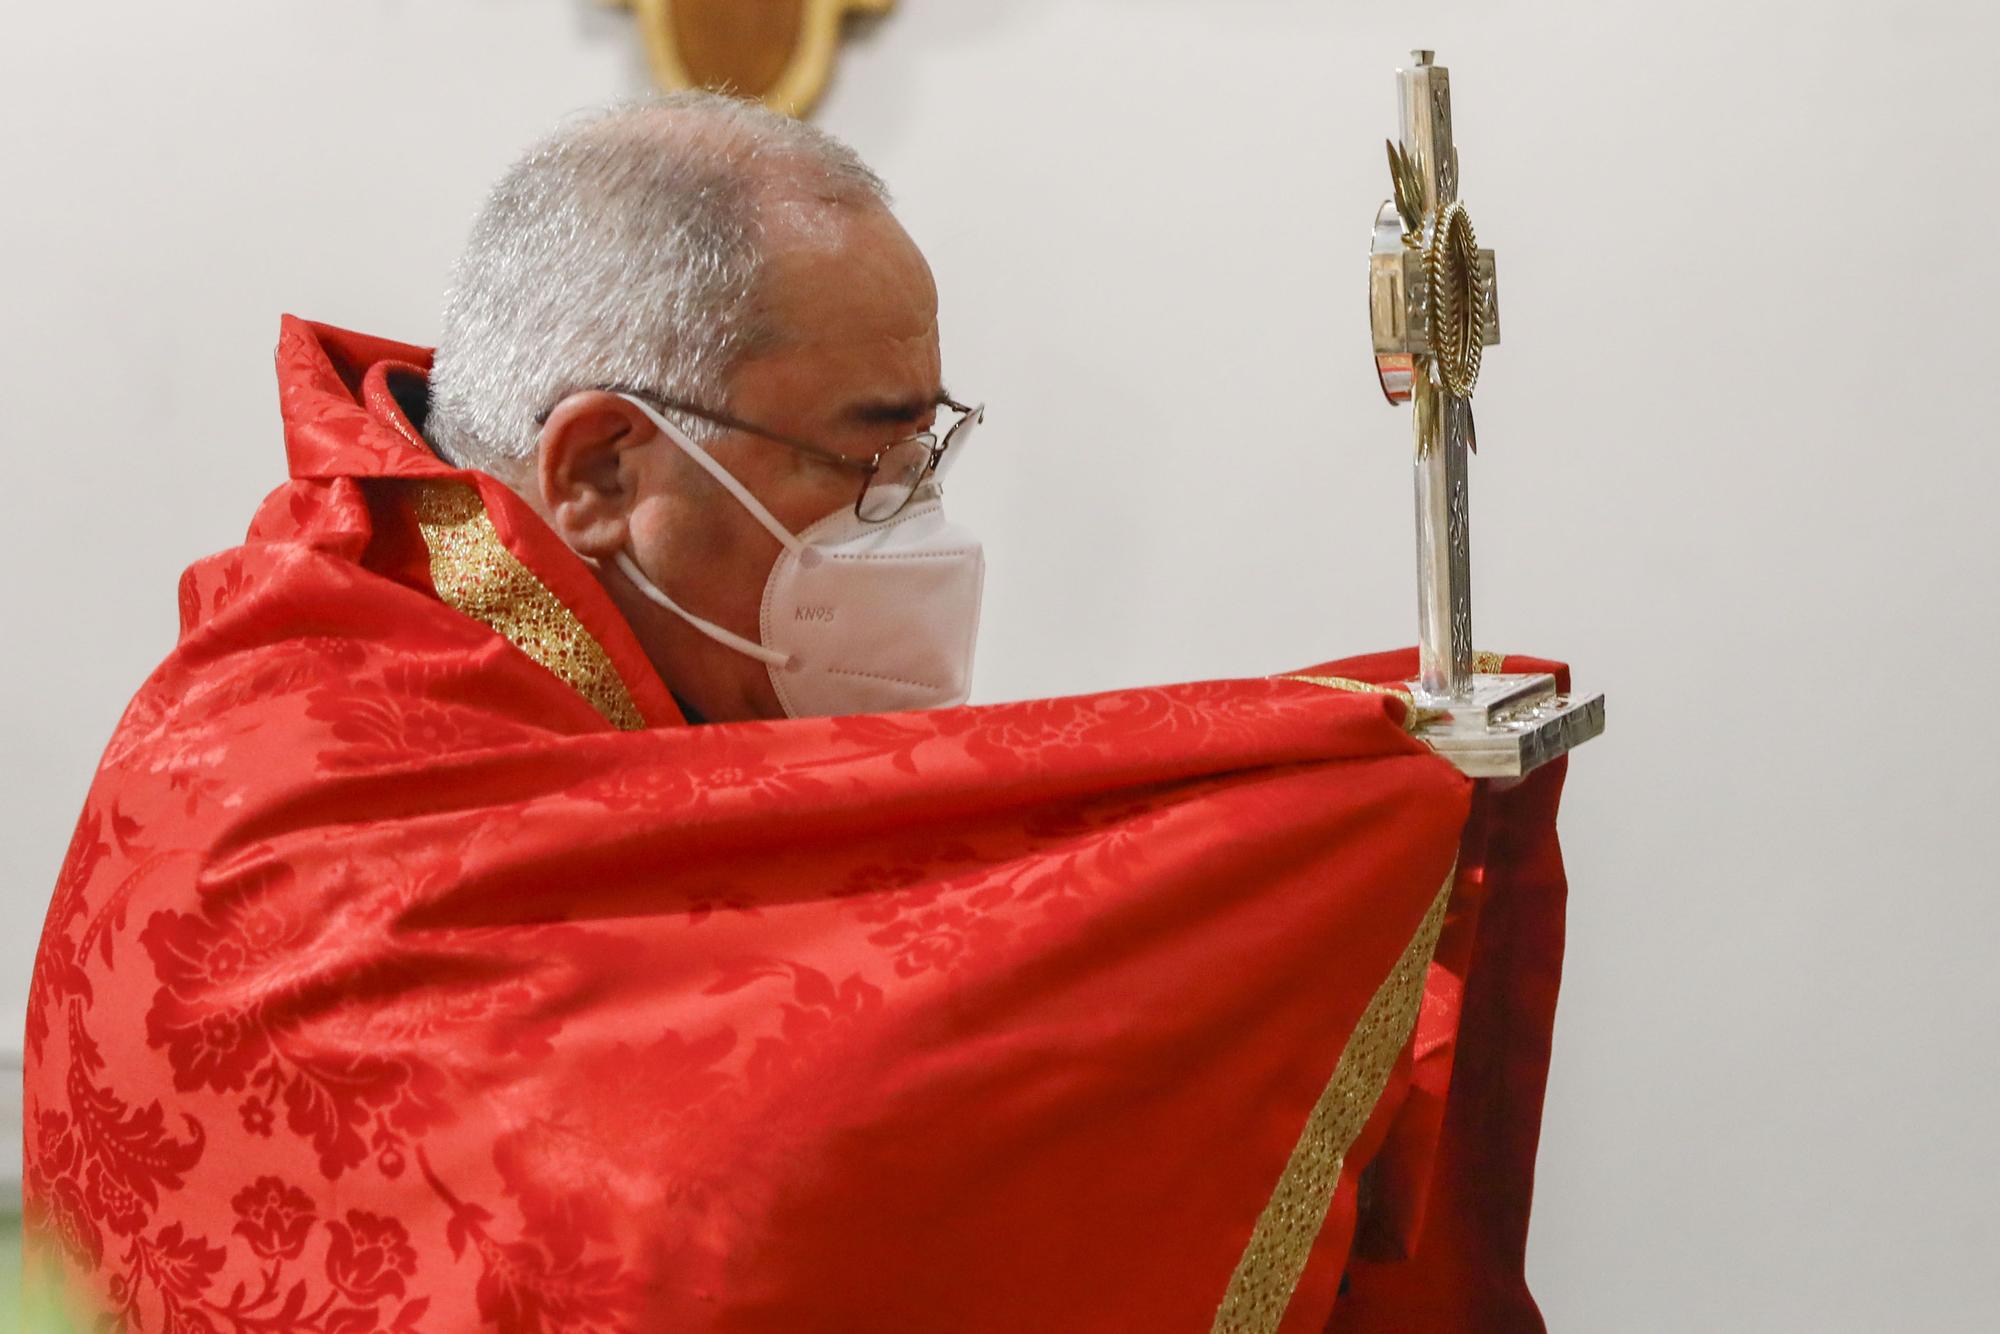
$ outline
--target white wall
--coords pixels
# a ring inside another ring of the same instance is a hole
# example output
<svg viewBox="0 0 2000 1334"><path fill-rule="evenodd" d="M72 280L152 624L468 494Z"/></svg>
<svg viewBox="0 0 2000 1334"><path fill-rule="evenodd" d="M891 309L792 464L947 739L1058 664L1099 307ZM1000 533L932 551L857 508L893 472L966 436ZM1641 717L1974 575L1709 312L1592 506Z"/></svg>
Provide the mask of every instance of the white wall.
<svg viewBox="0 0 2000 1334"><path fill-rule="evenodd" d="M1995 993L1985 969L2000 918L1988 829L1995 818L1993 325L1997 10L1969 4L1717 3L1365 6L1294 0L913 0L851 47L821 118L886 172L943 285L950 383L994 408L953 504L987 532L992 559L981 698L1280 670L1413 635L1406 415L1379 402L1364 341L1363 253L1394 119L1392 68L1419 42L1453 69L1467 199L1500 260L1506 338L1482 381L1474 511L1480 643L1565 657L1611 696L1611 733L1576 760L1564 825L1575 892L1530 1271L1556 1330L1986 1329L1996 1302ZM45 897L97 755L126 697L172 641L176 571L235 537L283 468L268 358L280 310L422 341L434 335L440 282L485 183L559 113L645 84L630 17L580 0L178 0L177 4L16 4L0 44L0 269L9 599L0 996L23 994Z"/></svg>

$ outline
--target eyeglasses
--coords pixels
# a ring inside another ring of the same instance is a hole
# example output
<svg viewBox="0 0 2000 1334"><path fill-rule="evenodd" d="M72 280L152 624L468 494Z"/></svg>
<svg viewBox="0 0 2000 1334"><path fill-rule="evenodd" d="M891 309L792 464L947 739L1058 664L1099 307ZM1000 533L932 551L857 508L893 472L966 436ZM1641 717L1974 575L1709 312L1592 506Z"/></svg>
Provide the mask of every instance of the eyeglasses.
<svg viewBox="0 0 2000 1334"><path fill-rule="evenodd" d="M960 415L942 435L935 431L917 433L889 444L864 461L816 444L780 434L711 409L643 391L607 386L604 391L632 395L663 409L683 413L722 427L779 443L824 463L861 474L854 510L863 522L884 522L902 511L925 482L937 479L954 463L984 416L985 405L966 406L946 396L937 405Z"/></svg>

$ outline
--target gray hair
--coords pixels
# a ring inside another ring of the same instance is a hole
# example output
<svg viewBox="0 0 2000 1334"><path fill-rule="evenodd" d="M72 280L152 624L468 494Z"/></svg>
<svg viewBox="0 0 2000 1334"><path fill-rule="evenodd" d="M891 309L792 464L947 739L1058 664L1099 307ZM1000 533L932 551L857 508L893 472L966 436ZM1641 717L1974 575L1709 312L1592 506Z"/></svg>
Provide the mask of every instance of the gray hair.
<svg viewBox="0 0 2000 1334"><path fill-rule="evenodd" d="M426 438L449 461L508 475L535 453L539 417L570 391L612 385L723 407L734 365L773 336L760 318L758 295L766 205L780 199L888 205L884 183L849 148L815 128L738 99L697 91L626 104L561 129L531 149L497 184L480 212L454 274L433 370ZM688 422L699 439L706 424Z"/></svg>

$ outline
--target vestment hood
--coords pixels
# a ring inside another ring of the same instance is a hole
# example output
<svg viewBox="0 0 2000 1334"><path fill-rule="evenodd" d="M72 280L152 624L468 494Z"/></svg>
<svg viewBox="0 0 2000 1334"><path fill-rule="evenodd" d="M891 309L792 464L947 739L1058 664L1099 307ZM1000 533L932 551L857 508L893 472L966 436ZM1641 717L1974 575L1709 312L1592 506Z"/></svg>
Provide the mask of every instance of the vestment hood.
<svg viewBox="0 0 2000 1334"><path fill-rule="evenodd" d="M224 608L199 592L223 565L240 581L262 564L248 557L304 546L319 560L341 561L355 573L405 585L442 604L429 613L472 617L579 694L602 719L624 729L683 721L664 684L594 573L509 486L487 473L453 466L431 451L420 428L433 353L426 348L287 316L282 320L276 362L289 480L268 498L251 525L246 546L197 564L182 581L183 637ZM278 564L271 571L295 579L301 571Z"/></svg>
<svg viewBox="0 0 2000 1334"><path fill-rule="evenodd" d="M431 350L286 316L282 320L276 362L289 473L295 479L392 476L450 476L459 474L430 450L397 394L421 393L432 363Z"/></svg>

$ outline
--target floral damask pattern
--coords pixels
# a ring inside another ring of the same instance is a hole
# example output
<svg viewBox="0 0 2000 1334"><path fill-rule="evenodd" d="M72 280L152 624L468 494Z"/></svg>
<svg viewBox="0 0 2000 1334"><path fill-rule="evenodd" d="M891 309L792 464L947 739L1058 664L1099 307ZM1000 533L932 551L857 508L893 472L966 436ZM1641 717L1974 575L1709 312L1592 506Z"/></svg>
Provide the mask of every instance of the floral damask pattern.
<svg viewBox="0 0 2000 1334"><path fill-rule="evenodd" d="M177 1091L250 1092L238 1108L246 1131L268 1135L277 1105L283 1105L286 1128L312 1142L321 1172L333 1180L372 1154L385 1176L401 1172L408 1137L450 1119L438 1071L425 1063L369 1051L329 1051L309 1039L294 1016L306 1010L310 979L287 983L281 974L310 951L314 925L279 908L296 875L281 864L241 879L227 895L207 895L202 913L158 912L139 935L161 984L145 1019L149 1044L165 1051Z"/></svg>
<svg viewBox="0 0 2000 1334"><path fill-rule="evenodd" d="M961 961L998 947L1012 930L1004 921L966 905L949 904L918 909L909 915L897 917L891 924L869 935L869 941L892 952L896 975L907 978L935 969L949 969Z"/></svg>
<svg viewBox="0 0 2000 1334"><path fill-rule="evenodd" d="M262 1176L233 1196L231 1203L238 1216L233 1232L243 1236L256 1254L265 1260L295 1260L303 1250L315 1220L315 1203L310 1195L274 1176Z"/></svg>
<svg viewBox="0 0 2000 1334"><path fill-rule="evenodd" d="M111 1285L113 1312L131 1325L143 1325L140 1298L149 1291L159 1300L162 1329L248 1333L291 1331L307 1334L363 1334L364 1330L414 1334L430 1303L426 1297L402 1302L407 1280L416 1273L416 1256L402 1223L361 1210L348 1210L342 1219L320 1220L312 1196L276 1177L264 1176L244 1187L230 1202L237 1217L233 1230L267 1266L258 1270L255 1282L239 1281L224 1295L217 1280L229 1260L225 1249L170 1223L151 1240L136 1239L126 1259L131 1268ZM326 1286L315 1302L312 1276L298 1276L295 1268L322 1232L325 1236L322 1269Z"/></svg>
<svg viewBox="0 0 2000 1334"><path fill-rule="evenodd" d="M525 1240L505 1241L493 1231L494 1213L459 1198L424 1164L424 1173L449 1213L444 1236L454 1258L472 1253L481 1264L476 1286L477 1309L484 1325L505 1334L613 1334L637 1328L632 1319L636 1303L633 1281L616 1258L589 1255L578 1236L552 1238L551 1244L541 1246Z"/></svg>

